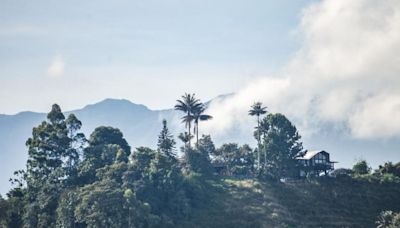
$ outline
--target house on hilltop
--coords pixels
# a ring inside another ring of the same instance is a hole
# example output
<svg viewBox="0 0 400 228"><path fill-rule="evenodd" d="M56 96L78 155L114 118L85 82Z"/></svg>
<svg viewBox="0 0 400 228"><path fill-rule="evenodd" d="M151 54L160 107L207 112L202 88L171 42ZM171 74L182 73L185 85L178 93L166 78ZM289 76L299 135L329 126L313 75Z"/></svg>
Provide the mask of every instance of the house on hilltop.
<svg viewBox="0 0 400 228"><path fill-rule="evenodd" d="M316 176L318 176L323 173L326 175L328 171L330 171L334 170L334 163L338 163L330 160L330 155L328 152L321 150L318 151L307 151L300 156L296 157L296 161L297 159L299 163L299 176L301 177L305 177L309 175Z"/></svg>

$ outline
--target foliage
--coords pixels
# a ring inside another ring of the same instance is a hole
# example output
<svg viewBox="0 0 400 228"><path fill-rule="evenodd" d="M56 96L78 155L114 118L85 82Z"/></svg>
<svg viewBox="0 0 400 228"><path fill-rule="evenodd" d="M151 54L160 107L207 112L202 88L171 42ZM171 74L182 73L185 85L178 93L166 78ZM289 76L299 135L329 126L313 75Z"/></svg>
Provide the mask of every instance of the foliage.
<svg viewBox="0 0 400 228"><path fill-rule="evenodd" d="M258 182L249 178L255 173L255 155L248 145L239 146L235 143L222 144L217 150L210 135L203 135L197 142L195 147L190 147L190 123L195 121L195 134L198 135L198 122L212 117L203 113L205 108L193 95L185 94L182 101L178 102L177 110L186 110L184 119L189 127L188 131L178 137L185 142L183 159L177 158L174 152L175 142L165 120L158 141L157 151L146 147L138 147L131 154L131 148L120 130L116 128L101 126L95 129L88 140L80 131L83 123L72 113L66 119L58 105L53 105L46 120L33 129L32 136L27 140L28 154L27 169L16 171L10 180L14 187L7 194L7 199L0 197L0 227L191 227L279 227L306 226L325 227L333 223L317 220L310 224L306 221L319 217L308 204L319 202L314 206L325 214L332 214L346 221L339 223L345 227L361 224L369 226L372 222L365 217L383 209L400 210L398 201L400 178L398 174L398 164L386 163L371 175L367 163L356 164L352 172L357 174L350 178L348 170L344 170L347 178L328 178L286 185L281 183L264 181ZM281 114L270 114L258 124L255 134L260 140L257 153L264 152L262 175L272 175L276 178L291 176L296 168L295 157L302 149L299 135L294 125ZM378 220L384 224L398 224L398 215L384 212ZM219 163L225 168L225 181L215 176L213 166ZM250 113L259 116L266 110L260 104ZM358 216L363 217L356 223L349 220ZM331 205L338 208L328 212ZM346 207L348 200L354 206ZM238 178L247 177L245 182ZM359 213L353 210L367 211Z"/></svg>
<svg viewBox="0 0 400 228"><path fill-rule="evenodd" d="M174 157L176 156L175 151L174 152L176 142L175 141L172 136L167 127L167 121L164 119L162 123L163 123L163 127L158 138L158 143L157 143L159 151L163 154L169 157Z"/></svg>
<svg viewBox="0 0 400 228"><path fill-rule="evenodd" d="M391 211L382 211L379 216L378 219L378 221L376 221L377 227L378 228L396 228L400 227L400 213L395 213Z"/></svg>
<svg viewBox="0 0 400 228"><path fill-rule="evenodd" d="M150 212L148 205L142 204L136 200L134 194L125 194L125 191L119 187L119 184L112 180L104 180L86 186L80 189L77 195L78 201L75 210L75 214L78 224L85 224L86 227L145 227L152 221L148 221ZM129 208L135 208L133 210Z"/></svg>
<svg viewBox="0 0 400 228"><path fill-rule="evenodd" d="M400 162L394 164L391 162L387 162L384 164L379 166L378 171L381 174L392 174L398 177L400 177Z"/></svg>
<svg viewBox="0 0 400 228"><path fill-rule="evenodd" d="M3 198L0 194L0 221L1 221L0 225L5 225L4 222L6 220L7 216L7 213L6 215L8 208L7 210L8 205L7 201L3 199Z"/></svg>
<svg viewBox="0 0 400 228"><path fill-rule="evenodd" d="M94 130L94 132L90 135L90 139L88 141L88 146L84 150L84 158L80 165L78 169L79 183L83 184L87 184L92 183L97 180L96 177L96 170L107 165L110 165L117 162L127 162L130 154L130 147L125 139L119 129L114 128L110 127L99 127Z"/></svg>
<svg viewBox="0 0 400 228"><path fill-rule="evenodd" d="M186 172L188 173L193 172L198 173L204 176L205 177L209 177L211 176L213 172L211 163L210 158L206 151L204 147L199 148L201 149L187 149L187 152L184 157L185 163Z"/></svg>
<svg viewBox="0 0 400 228"><path fill-rule="evenodd" d="M127 157L131 154L131 149L127 142L124 138L122 132L118 129L117 128L101 126L101 127L96 128L92 134L90 136L89 142L90 146L98 146L110 144L119 145L126 155Z"/></svg>
<svg viewBox="0 0 400 228"><path fill-rule="evenodd" d="M164 155L149 148L140 147L136 150L132 158L132 165L128 165L128 169L123 175L123 187L127 187L133 189L138 199L151 205L151 212L162 218L162 222L171 222L168 220L181 218L187 216L187 208L188 202L184 190L183 179L184 179L176 159Z"/></svg>
<svg viewBox="0 0 400 228"><path fill-rule="evenodd" d="M177 220L188 217L189 207L195 202L188 199L186 183L179 164L172 152L174 143L165 123L160 137L159 150L155 151L149 148L138 147L129 161L131 150L123 135L118 129L110 127L99 127L95 129L88 140L79 131L82 124L72 113L66 120L58 105L53 105L52 109L48 116L48 121L43 122L33 130L32 137L26 142L29 149L29 158L26 172L22 170L15 173L16 177L10 180L16 187L9 192L7 201L0 197L0 221L2 226L11 227L153 227L173 227Z"/></svg>
<svg viewBox="0 0 400 228"><path fill-rule="evenodd" d="M300 141L301 138L295 126L282 114L276 113L278 114L269 114L262 120L261 124L263 127L263 131L259 133L263 135L262 142L262 149L266 157L264 161L264 175L268 175L277 178L295 176L297 172L297 162L295 158L303 149L302 144Z"/></svg>
<svg viewBox="0 0 400 228"><path fill-rule="evenodd" d="M55 226L55 213L58 203L58 198L63 188L71 185L76 174L79 163L79 154L77 144L84 140L83 134L78 133L81 126L80 122L75 116L70 115L66 121L59 105L54 104L51 110L47 116L47 121L42 122L38 127L33 128L32 137L27 140L28 152L27 171L23 174L27 184L27 199L29 203L26 205L24 219L27 227L44 227Z"/></svg>
<svg viewBox="0 0 400 228"><path fill-rule="evenodd" d="M191 143L191 124L194 119L193 113L197 110L202 106L201 102L196 97L195 99L195 94L190 94L186 93L182 96L182 100L177 100L177 104L174 106L175 110L181 111L186 115L182 117L182 122L186 125L188 129L187 134L188 132L188 139L187 143L189 148L191 146L190 141Z"/></svg>
<svg viewBox="0 0 400 228"><path fill-rule="evenodd" d="M244 145L240 147L235 143L227 143L229 144L224 144L216 150L215 162L219 162L226 165L225 174L239 176L249 176L253 173L254 161L254 157L251 149L248 145Z"/></svg>
<svg viewBox="0 0 400 228"><path fill-rule="evenodd" d="M65 118L58 105L53 105L51 112L48 115L48 122L44 121L37 127L33 128L32 137L27 140L26 144L28 147L28 155L29 157L27 163L28 185L31 187L44 181L63 164L63 159L67 158L69 154L66 154L71 140L68 136L68 130L65 122ZM58 182L58 179L62 177L65 173L59 172L60 176L51 175L55 178L52 182Z"/></svg>
<svg viewBox="0 0 400 228"><path fill-rule="evenodd" d="M362 175L369 174L371 171L371 169L368 164L365 160L361 160L359 161L355 164L354 165L352 169L354 173L354 174L358 175Z"/></svg>
<svg viewBox="0 0 400 228"><path fill-rule="evenodd" d="M215 155L215 145L213 141L212 140L210 135L203 135L199 140L198 144L197 145L197 149L207 156L209 157Z"/></svg>

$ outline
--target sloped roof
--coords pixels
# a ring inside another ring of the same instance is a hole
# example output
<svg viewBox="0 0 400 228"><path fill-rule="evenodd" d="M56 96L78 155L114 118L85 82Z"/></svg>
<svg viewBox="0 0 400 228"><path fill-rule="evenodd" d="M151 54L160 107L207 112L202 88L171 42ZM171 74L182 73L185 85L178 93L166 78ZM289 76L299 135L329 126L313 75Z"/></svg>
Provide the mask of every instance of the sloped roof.
<svg viewBox="0 0 400 228"><path fill-rule="evenodd" d="M297 157L296 159L301 160L308 160L312 158L316 155L322 152L328 153L327 152L322 150L317 150L319 151L308 151L304 154L305 155L301 157Z"/></svg>

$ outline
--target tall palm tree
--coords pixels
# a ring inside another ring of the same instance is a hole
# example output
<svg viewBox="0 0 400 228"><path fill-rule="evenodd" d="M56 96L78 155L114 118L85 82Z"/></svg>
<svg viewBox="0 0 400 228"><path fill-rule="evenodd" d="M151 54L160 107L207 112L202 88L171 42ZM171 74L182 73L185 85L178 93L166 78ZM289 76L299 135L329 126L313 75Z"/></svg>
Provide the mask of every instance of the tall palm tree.
<svg viewBox="0 0 400 228"><path fill-rule="evenodd" d="M178 102L175 106L175 110L181 111L185 113L185 117L182 117L182 122L185 123L185 124L188 129L189 140L188 143L190 148L191 140L191 124L193 120L194 120L193 115L194 110L201 106L201 104L199 100L195 98L195 94L190 94L186 93L182 96L182 99L176 101Z"/></svg>
<svg viewBox="0 0 400 228"><path fill-rule="evenodd" d="M199 137L199 122L202 121L207 121L212 119L213 117L210 115L204 114L205 108L203 104L200 105L200 106L193 111L194 127L194 132L196 135L196 146L198 143Z"/></svg>
<svg viewBox="0 0 400 228"><path fill-rule="evenodd" d="M267 107L262 107L262 103L260 102L255 102L251 107L251 108L249 111L249 115L253 116L257 116L257 130L258 132L257 137L258 145L257 168L260 169L260 152L261 148L260 141L260 116L267 113Z"/></svg>

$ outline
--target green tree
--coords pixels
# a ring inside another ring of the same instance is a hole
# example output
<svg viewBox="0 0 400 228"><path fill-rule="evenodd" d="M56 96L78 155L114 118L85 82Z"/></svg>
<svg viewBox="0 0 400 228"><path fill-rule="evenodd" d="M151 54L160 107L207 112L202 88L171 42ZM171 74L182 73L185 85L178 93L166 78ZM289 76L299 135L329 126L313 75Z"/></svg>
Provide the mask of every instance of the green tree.
<svg viewBox="0 0 400 228"><path fill-rule="evenodd" d="M175 141L172 136L167 127L167 122L164 118L163 122L163 126L162 130L159 135L157 144L158 146L158 150L163 154L171 158L175 157L176 155L174 151L176 142Z"/></svg>
<svg viewBox="0 0 400 228"><path fill-rule="evenodd" d="M157 216L150 213L151 208L149 204L147 203L143 203L136 199L136 196L134 192L130 189L126 189L124 192L125 203L124 206L125 209L128 210L127 221L128 226L126 227L156 227L161 225L160 222L161 219Z"/></svg>
<svg viewBox="0 0 400 228"><path fill-rule="evenodd" d="M184 144L184 145L181 149L185 154L189 151L187 150L190 149L189 144L190 140L194 137L193 136L186 132L182 133L180 133L178 137L178 139L180 139Z"/></svg>
<svg viewBox="0 0 400 228"><path fill-rule="evenodd" d="M216 160L219 161L226 166L226 174L230 175L234 174L232 173L233 169L232 166L234 166L234 161L237 156L239 149L238 144L234 143L226 143L216 150Z"/></svg>
<svg viewBox="0 0 400 228"><path fill-rule="evenodd" d="M253 171L254 163L254 157L251 148L247 144L240 147L235 143L228 143L223 145L216 150L216 154L215 161L220 162L226 166L226 171L228 175L239 175L243 176L251 175Z"/></svg>
<svg viewBox="0 0 400 228"><path fill-rule="evenodd" d="M383 165L379 165L379 166L378 170L381 175L386 174L392 174L398 177L400 177L400 162L394 164L391 162L387 162Z"/></svg>
<svg viewBox="0 0 400 228"><path fill-rule="evenodd" d="M137 175L134 176L141 176L143 172L144 173L147 173L151 162L154 159L157 152L147 147L140 147L135 149L137 150L133 153L132 158L132 164L134 168L135 172L137 172Z"/></svg>
<svg viewBox="0 0 400 228"><path fill-rule="evenodd" d="M210 159L207 153L203 150L204 148L205 147L201 147L201 149L194 149L192 148L188 149L188 153L185 154L185 162L186 172L188 173L193 172L201 174L202 176L206 178L211 177L213 171Z"/></svg>
<svg viewBox="0 0 400 228"><path fill-rule="evenodd" d="M122 132L117 128L101 126L102 127L97 127L90 136L89 142L90 146L112 144L119 145L128 157L130 156L131 150L130 146L126 140L123 136Z"/></svg>
<svg viewBox="0 0 400 228"><path fill-rule="evenodd" d="M172 160L165 156L159 153L157 153L152 161L151 161L148 174L149 182L146 194L151 192L155 193L147 196L145 202L149 202L153 209L152 212L158 215L164 214L169 217L179 219L183 218L187 216L187 205L185 197L183 193L183 177L179 166L176 160ZM148 200L156 195L156 199Z"/></svg>
<svg viewBox="0 0 400 228"><path fill-rule="evenodd" d="M7 194L8 199L3 201L6 207L5 206L6 211L4 211L3 218L4 220L1 219L2 216L0 215L0 226L1 228L2 221L5 228L6 227L22 227L23 223L24 208L26 203L27 196L26 181L25 183L26 177L26 172L23 170L19 170L14 172L14 178L10 178L10 182L13 187ZM1 215L2 213L1 206L0 205L0 213ZM0 194L0 201L2 199Z"/></svg>
<svg viewBox="0 0 400 228"><path fill-rule="evenodd" d="M56 227L63 228L69 228L82 227L83 225L84 224L79 224L75 219L75 210L77 206L78 201L78 197L77 190L68 190L63 192L60 196L59 200L59 204L56 211Z"/></svg>
<svg viewBox="0 0 400 228"><path fill-rule="evenodd" d="M243 144L239 149L239 154L237 159L236 160L235 168L232 172L238 175L246 175L248 176L253 174L254 172L254 160L255 162L254 156L252 148L247 144Z"/></svg>
<svg viewBox="0 0 400 228"><path fill-rule="evenodd" d="M215 155L215 145L213 141L212 140L210 135L203 135L199 140L197 147L198 150L203 152L206 156L210 157L214 155Z"/></svg>
<svg viewBox="0 0 400 228"><path fill-rule="evenodd" d="M17 187L10 190L7 194L7 200L3 199L0 195L0 227L14 227L16 228L23 227L24 208L26 204L26 189Z"/></svg>
<svg viewBox="0 0 400 228"><path fill-rule="evenodd" d="M377 228L396 228L400 227L400 213L395 213L392 211L382 211L378 217L378 218L377 222L376 220Z"/></svg>
<svg viewBox="0 0 400 228"><path fill-rule="evenodd" d="M55 227L55 213L59 195L66 183L72 178L73 172L79 160L79 156L74 149L70 147L74 140L70 137L69 133L78 131L79 127L72 125L72 122L67 123L60 107L55 103L47 116L47 121L42 122L38 127L33 128L32 137L27 140L26 144L28 147L28 156L26 176L27 186L27 194L28 202L24 219L27 227ZM80 122L75 117L74 122Z"/></svg>
<svg viewBox="0 0 400 228"><path fill-rule="evenodd" d="M135 201L134 196L130 196L130 200L126 201L125 190L121 189L117 182L110 180L103 180L105 181L96 182L92 184L85 186L79 190L78 196L78 200L75 212L76 219L78 223L82 224L86 227L113 227L117 228L122 227L128 227L129 221L131 222L130 227L147 227L147 220L149 212L149 209L145 208L143 204L140 204L141 208L136 205L132 205L137 214L139 214L143 217L138 217L132 218L132 214L130 214L128 209L130 205L125 204L134 204Z"/></svg>
<svg viewBox="0 0 400 228"><path fill-rule="evenodd" d="M68 155L64 163L65 163L66 175L70 177L68 180L68 185L75 185L78 170L78 166L81 160L80 160L83 154L84 147L86 146L87 140L84 134L80 132L81 126L82 128L82 123L74 114L70 114L65 122L67 127L68 132L68 136L70 139L70 144L68 150Z"/></svg>
<svg viewBox="0 0 400 228"><path fill-rule="evenodd" d="M151 207L151 213L160 217L164 226L172 222L187 216L188 209L188 205L183 186L183 177L179 165L175 159L171 159L163 154L145 147L141 147L134 152L132 158L132 163L124 174L123 179L123 187L133 189L138 200L149 203Z"/></svg>
<svg viewBox="0 0 400 228"><path fill-rule="evenodd" d="M29 187L33 187L33 185L38 184L48 179L49 175L57 169L61 168L64 159L68 158L69 147L71 140L68 136L68 130L65 122L65 118L59 106L54 104L51 111L47 116L48 122L44 121L37 127L33 128L32 137L27 140L26 144L28 148L27 174ZM64 174L60 172L60 176L55 176L54 182L58 182L59 180Z"/></svg>
<svg viewBox="0 0 400 228"><path fill-rule="evenodd" d="M90 138L88 141L88 146L84 150L84 159L80 164L78 173L79 179L80 184L87 184L92 183L97 180L96 177L96 170L108 165L118 162L127 162L130 154L130 147L120 130L116 128L108 127L97 127L90 136Z"/></svg>
<svg viewBox="0 0 400 228"><path fill-rule="evenodd" d="M175 110L181 111L186 114L185 115L182 119L182 120L185 124L188 129L188 133L189 137L188 145L189 149L191 145L191 124L193 120L194 122L193 112L201 106L201 104L199 100L195 98L195 94L190 94L186 93L182 96L182 100L177 100L177 104L175 106Z"/></svg>
<svg viewBox="0 0 400 228"><path fill-rule="evenodd" d="M182 161L182 165L187 173L192 172L196 172L204 175L205 176L209 176L212 174L212 170L210 158L210 151L212 154L215 149L213 142L211 140L210 136L203 136L199 141L197 148L191 148L187 147L183 149L184 155ZM178 138L184 141L188 140L189 135L185 132L180 134Z"/></svg>
<svg viewBox="0 0 400 228"><path fill-rule="evenodd" d="M371 171L371 169L366 161L367 160L362 160L358 161L358 162L354 164L352 169L355 175L356 174L360 175L369 174Z"/></svg>
<svg viewBox="0 0 400 228"><path fill-rule="evenodd" d="M261 147L266 155L266 158L264 162L264 168L265 174L271 175L276 178L295 175L297 166L297 162L295 158L303 149L302 144L300 141L301 138L296 128L284 115L278 113L276 114L268 114L262 121L265 126L266 132L261 132L260 135L264 135L263 142Z"/></svg>
<svg viewBox="0 0 400 228"><path fill-rule="evenodd" d="M261 136L260 129L260 116L267 113L266 109L268 108L264 107L263 107L261 102L257 102L252 105L250 110L249 111L249 115L253 116L257 116L257 125L256 129L257 133L257 146L258 144L257 151L257 168L259 171L260 167L260 161L261 141L260 134ZM265 156L266 158L266 155Z"/></svg>
<svg viewBox="0 0 400 228"><path fill-rule="evenodd" d="M7 201L3 199L3 198L0 194L0 227L6 227L7 223L6 218L7 220L7 214L8 208Z"/></svg>

